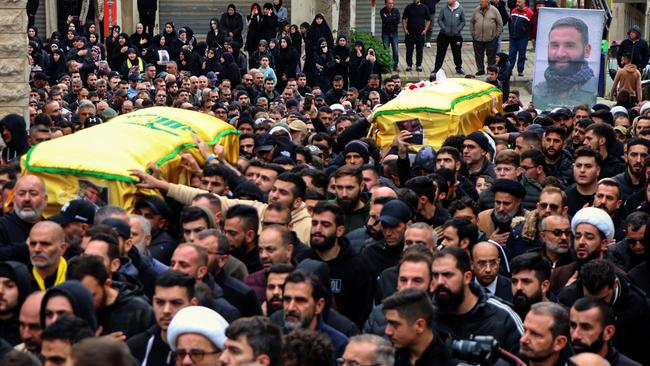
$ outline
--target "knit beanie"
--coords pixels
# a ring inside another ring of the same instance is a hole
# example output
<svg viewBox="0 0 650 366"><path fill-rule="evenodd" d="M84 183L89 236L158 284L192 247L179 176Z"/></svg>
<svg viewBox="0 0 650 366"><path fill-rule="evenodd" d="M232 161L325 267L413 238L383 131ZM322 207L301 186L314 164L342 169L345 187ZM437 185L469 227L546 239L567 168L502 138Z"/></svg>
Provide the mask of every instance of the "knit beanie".
<svg viewBox="0 0 650 366"><path fill-rule="evenodd" d="M474 131L465 137L465 140L469 140L473 141L479 145L479 147L485 151L490 151L490 144L488 139L484 133L480 131Z"/></svg>
<svg viewBox="0 0 650 366"><path fill-rule="evenodd" d="M362 156L364 163L369 163L369 153L368 146L365 142L358 140L353 140L348 143L345 147L344 152L344 157L350 152L355 152Z"/></svg>

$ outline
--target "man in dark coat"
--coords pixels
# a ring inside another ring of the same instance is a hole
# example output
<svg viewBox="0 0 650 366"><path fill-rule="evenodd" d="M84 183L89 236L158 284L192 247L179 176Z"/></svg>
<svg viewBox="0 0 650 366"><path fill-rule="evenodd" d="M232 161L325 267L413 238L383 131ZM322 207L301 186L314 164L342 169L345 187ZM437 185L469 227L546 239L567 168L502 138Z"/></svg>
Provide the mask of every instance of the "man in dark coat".
<svg viewBox="0 0 650 366"><path fill-rule="evenodd" d="M617 60L620 68L622 66L621 59L623 54L629 54L631 57L631 63L637 66L638 70L643 71L647 65L650 58L650 48L646 40L642 39L642 32L639 26L633 25L628 32L628 38L622 41L617 53Z"/></svg>

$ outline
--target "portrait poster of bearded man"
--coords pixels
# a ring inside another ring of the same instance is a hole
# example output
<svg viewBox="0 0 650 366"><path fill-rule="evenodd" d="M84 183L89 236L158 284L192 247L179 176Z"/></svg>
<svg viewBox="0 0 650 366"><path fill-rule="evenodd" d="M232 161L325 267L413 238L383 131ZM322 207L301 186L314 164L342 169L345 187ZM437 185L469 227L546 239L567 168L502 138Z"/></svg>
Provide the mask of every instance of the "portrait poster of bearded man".
<svg viewBox="0 0 650 366"><path fill-rule="evenodd" d="M604 21L603 11L597 10L540 8L538 16L538 23L535 57L533 85L533 102L536 108L550 110L560 107L571 107L584 104L591 105L595 104L598 91L598 76L600 68L601 39Z"/></svg>

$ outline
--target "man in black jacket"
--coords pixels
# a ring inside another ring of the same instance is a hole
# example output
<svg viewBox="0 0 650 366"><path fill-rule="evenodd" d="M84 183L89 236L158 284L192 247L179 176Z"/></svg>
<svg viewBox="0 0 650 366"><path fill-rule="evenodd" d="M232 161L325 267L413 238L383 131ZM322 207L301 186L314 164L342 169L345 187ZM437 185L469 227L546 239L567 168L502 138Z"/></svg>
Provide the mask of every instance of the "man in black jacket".
<svg viewBox="0 0 650 366"><path fill-rule="evenodd" d="M103 335L118 332L126 339L146 330L154 323L154 314L151 307L144 297L139 295L125 283L113 282L110 278L101 258L97 256L89 256L77 257L70 261L69 265L68 279L80 281L93 295L93 304Z"/></svg>
<svg viewBox="0 0 650 366"><path fill-rule="evenodd" d="M32 175L28 175L20 178L17 182L15 188L15 193L13 199L13 211L10 213L0 218L0 260L15 260L25 263L29 263L29 254L25 242L33 225L41 221L43 212L47 204L48 200L45 184L39 177Z"/></svg>
<svg viewBox="0 0 650 366"><path fill-rule="evenodd" d="M171 213L170 208L163 199L156 195L148 195L136 202L135 209L135 213L144 217L151 223L151 228L152 236L151 243L149 247L149 251L154 258L167 265L169 264L172 254L177 244L173 237L166 230Z"/></svg>
<svg viewBox="0 0 650 366"><path fill-rule="evenodd" d="M598 354L608 360L611 365L620 366L638 366L639 364L618 351L611 343L611 341L616 332L615 318L614 313L610 305L601 299L593 297L585 297L576 301L570 310L570 319L571 341L573 347L576 353L590 352Z"/></svg>
<svg viewBox="0 0 650 366"><path fill-rule="evenodd" d="M447 247L434 255L432 267L432 288L434 289L433 302L436 309L434 322L438 325L440 330L450 334L457 339L465 339L472 335L486 335L493 336L505 350L511 350L519 344L520 337L523 333L523 326L520 318L512 309L496 298L487 296L483 290L473 282L469 255L465 250L455 247Z"/></svg>
<svg viewBox="0 0 650 366"><path fill-rule="evenodd" d="M322 201L315 206L313 211L310 243L311 249L309 257L313 259L323 261L328 265L330 272L330 285L339 311L358 325L362 327L370 311L372 302L372 291L371 278L360 256L353 251L347 238L343 236L345 231L343 210L331 202Z"/></svg>
<svg viewBox="0 0 650 366"><path fill-rule="evenodd" d="M157 9L157 1L153 0L137 0L137 5L139 16L140 17L139 21L143 26L145 32L149 34L150 37L152 37L154 33L155 17Z"/></svg>
<svg viewBox="0 0 650 366"><path fill-rule="evenodd" d="M171 366L176 364L176 360L172 355L171 349L167 342L167 330L171 320L179 310L189 306L197 305L198 301L194 294L195 279L190 276L178 271L170 270L160 275L156 282L155 291L152 301L156 324L145 331L130 338L127 343L132 355L144 366Z"/></svg>
<svg viewBox="0 0 650 366"><path fill-rule="evenodd" d="M646 40L641 39L642 34L641 29L635 25L628 30L628 38L622 41L622 42L618 49L617 60L620 68L622 66L621 59L623 54L627 54L631 55L631 62L637 66L638 70L643 71L647 65L650 58L650 48Z"/></svg>
<svg viewBox="0 0 650 366"><path fill-rule="evenodd" d="M230 250L230 246L225 235L215 229L208 229L198 233L195 244L205 248L208 254L208 268L213 270L206 275L205 281L215 281L223 290L225 299L238 309L244 317L262 314L261 306L254 291L247 285L241 281L225 273L224 269ZM210 263L211 257L214 257L214 262Z"/></svg>
<svg viewBox="0 0 650 366"><path fill-rule="evenodd" d="M380 10L380 15L382 23L382 41L386 47L391 47L394 67L394 71L400 71L399 66L398 28L400 21L400 14L398 9L394 7L394 0L385 0L385 7Z"/></svg>
<svg viewBox="0 0 650 366"><path fill-rule="evenodd" d="M650 302L642 291L630 283L621 275L616 273L614 265L605 260L595 259L580 268L580 277L576 282L565 288L558 294L558 302L565 306L572 306L579 299L585 296L601 298L612 306L615 318L615 324L617 331L613 338L613 344L622 352L641 364L650 365L650 355L647 351L650 346L650 340L647 336L647 330L650 325Z"/></svg>
<svg viewBox="0 0 650 366"><path fill-rule="evenodd" d="M418 0L413 0L413 2L406 7L402 16L402 26L405 33L407 72L412 70L412 58L414 46L416 53L416 70L419 72L423 71L422 67L423 51L426 33L431 25L431 16L429 12L429 8Z"/></svg>
<svg viewBox="0 0 650 366"><path fill-rule="evenodd" d="M395 366L456 365L457 361L452 359L450 350L433 329L432 317L433 311L429 297L423 290L411 288L403 290L383 300L382 305L388 322L385 332L397 350L395 358Z"/></svg>

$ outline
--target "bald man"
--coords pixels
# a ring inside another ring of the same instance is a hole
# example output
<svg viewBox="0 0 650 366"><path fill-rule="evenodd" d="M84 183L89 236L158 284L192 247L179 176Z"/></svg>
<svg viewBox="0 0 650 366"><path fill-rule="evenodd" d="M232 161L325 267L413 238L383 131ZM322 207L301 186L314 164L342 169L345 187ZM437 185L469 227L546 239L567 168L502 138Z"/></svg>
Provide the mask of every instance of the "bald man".
<svg viewBox="0 0 650 366"><path fill-rule="evenodd" d="M29 253L30 261L33 267L32 270L33 279L37 288L43 291L61 283L66 280L67 263L63 257L67 247L64 231L60 225L51 221L42 221L33 226L31 230L27 241Z"/></svg>
<svg viewBox="0 0 650 366"><path fill-rule="evenodd" d="M40 322L40 310L42 299L45 293L44 290L30 294L25 300L21 308L19 316L19 322L20 336L23 342L14 348L19 351L31 353L32 355L37 356L40 354L41 346L41 339L40 337L42 330Z"/></svg>
<svg viewBox="0 0 650 366"><path fill-rule="evenodd" d="M10 213L0 218L0 260L13 260L26 262L28 257L27 249L24 244L33 225L42 220L42 213L47 205L48 199L44 182L38 176L29 175L19 178L16 183L14 196L12 197L13 209Z"/></svg>
<svg viewBox="0 0 650 366"><path fill-rule="evenodd" d="M491 295L495 296L508 301L512 302L512 294L511 281L506 277L499 274L501 259L499 250L496 244L484 241L480 242L473 246L471 250L472 262L472 270L474 274L474 281Z"/></svg>
<svg viewBox="0 0 650 366"><path fill-rule="evenodd" d="M594 353L581 353L570 358L574 365L579 366L610 366L609 362L601 356Z"/></svg>

